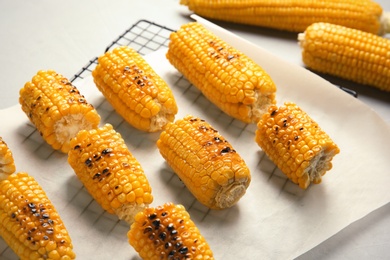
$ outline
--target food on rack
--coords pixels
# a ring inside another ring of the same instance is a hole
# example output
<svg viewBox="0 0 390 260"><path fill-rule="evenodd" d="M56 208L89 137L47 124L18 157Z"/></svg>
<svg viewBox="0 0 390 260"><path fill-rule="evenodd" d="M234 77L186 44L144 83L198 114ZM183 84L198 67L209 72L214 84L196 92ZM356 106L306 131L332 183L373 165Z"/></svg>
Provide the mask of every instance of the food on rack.
<svg viewBox="0 0 390 260"><path fill-rule="evenodd" d="M332 168L332 160L334 156L340 152L340 149L309 115L293 102L285 102L283 106L278 107L275 105L270 107L268 111L258 123L256 133L255 139L257 143L266 154L287 177L293 182L300 185L298 186L305 190L311 183L317 184L321 182L323 175Z"/></svg>
<svg viewBox="0 0 390 260"><path fill-rule="evenodd" d="M175 99L171 90L167 84L152 68L143 57L130 47L126 46L121 46L107 52L98 59L98 64L92 73L96 86L114 108L129 124L138 129L143 131L152 132L160 131L167 123L173 121L178 111Z"/></svg>
<svg viewBox="0 0 390 260"><path fill-rule="evenodd" d="M23 110L42 136L45 141L55 149L67 153L69 149L69 140L76 135L79 130L86 129L91 129L97 127L100 122L100 117L94 107L86 101L85 97L81 95L78 89L67 79L63 76L52 70L45 71L41 70L33 77L31 81L27 82L20 91L20 96L19 101Z"/></svg>
<svg viewBox="0 0 390 260"><path fill-rule="evenodd" d="M130 244L139 254L141 258L145 260L160 259L195 259L210 260L214 259L212 250L205 239L200 233L199 229L191 219L189 214L183 205L170 203L152 208L147 208L142 212L138 213L135 218L135 222L132 225L127 235Z"/></svg>
<svg viewBox="0 0 390 260"><path fill-rule="evenodd" d="M238 23L265 27L294 32L302 32L311 24L317 22L328 22L377 34L384 34L390 32L390 21L388 12L384 12L381 6L377 3L371 0L287 0L281 1L259 0L244 1L228 0L181 0L180 3L187 6L191 10L201 16L212 19Z"/></svg>
<svg viewBox="0 0 390 260"><path fill-rule="evenodd" d="M0 136L0 181L7 178L10 174L14 173L16 169L14 161L14 158L11 151L5 141Z"/></svg>
<svg viewBox="0 0 390 260"><path fill-rule="evenodd" d="M131 223L134 219L134 215L150 204L153 200L149 183L140 164L127 147L120 133L115 131L111 124L106 124L100 128L89 130L83 130L78 133L76 137L71 140L71 148L68 154L68 161L71 166L80 180L91 195L104 209L110 213L115 213L119 218Z"/></svg>
<svg viewBox="0 0 390 260"><path fill-rule="evenodd" d="M302 55L303 61L307 67L315 71L336 76L362 84L369 85L385 91L390 91L390 40L370 33L337 25L326 23L315 23L307 28L304 33L299 34L298 38L302 51Z"/></svg>
<svg viewBox="0 0 390 260"><path fill-rule="evenodd" d="M60 216L42 188L33 177L24 172L9 175L7 179L0 181L0 235L9 246L17 255L21 260L38 259L75 259L72 242L68 232Z"/></svg>
<svg viewBox="0 0 390 260"><path fill-rule="evenodd" d="M245 162L226 139L215 129L211 125L199 118L189 115L185 117L167 125L157 141L157 145L162 156L167 162L193 195L203 204L208 207L214 209L222 209L230 207L237 203L240 198L245 194L251 180L250 171Z"/></svg>
<svg viewBox="0 0 390 260"><path fill-rule="evenodd" d="M246 123L256 123L261 116L261 114L267 110L268 106L275 103L275 97L276 87L270 76L258 65L243 53L229 45L197 22L194 22L183 25L177 32L171 33L167 57L171 64L175 67L214 104L227 114Z"/></svg>

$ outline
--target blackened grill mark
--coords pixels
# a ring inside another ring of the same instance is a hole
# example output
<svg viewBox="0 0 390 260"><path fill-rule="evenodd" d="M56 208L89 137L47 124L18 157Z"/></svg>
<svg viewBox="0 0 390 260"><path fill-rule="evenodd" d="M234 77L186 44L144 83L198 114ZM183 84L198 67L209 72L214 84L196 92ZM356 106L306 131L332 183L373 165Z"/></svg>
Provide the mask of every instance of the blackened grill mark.
<svg viewBox="0 0 390 260"><path fill-rule="evenodd" d="M112 152L113 152L112 148L107 148L102 151L102 155L106 155Z"/></svg>
<svg viewBox="0 0 390 260"><path fill-rule="evenodd" d="M92 165L92 160L93 159L89 158L85 161L85 163L87 167L91 167Z"/></svg>
<svg viewBox="0 0 390 260"><path fill-rule="evenodd" d="M226 148L222 149L220 153L223 154L224 154L228 153L232 151L230 147L224 147Z"/></svg>
<svg viewBox="0 0 390 260"><path fill-rule="evenodd" d="M236 57L233 55L228 55L227 58L228 61L232 60L232 59Z"/></svg>

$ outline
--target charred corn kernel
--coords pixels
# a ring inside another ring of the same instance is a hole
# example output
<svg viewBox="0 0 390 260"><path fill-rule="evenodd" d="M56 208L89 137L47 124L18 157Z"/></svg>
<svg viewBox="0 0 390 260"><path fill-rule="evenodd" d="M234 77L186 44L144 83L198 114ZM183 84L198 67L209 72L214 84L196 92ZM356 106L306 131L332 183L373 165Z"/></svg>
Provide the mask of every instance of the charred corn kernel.
<svg viewBox="0 0 390 260"><path fill-rule="evenodd" d="M180 3L189 7L189 9L202 16L213 19L265 27L295 32L302 32L311 24L317 22L326 22L343 25L352 28L358 29L376 34L383 34L389 32L390 28L388 12L383 12L382 7L377 3L371 0L288 0L280 1L258 0L248 0L244 1L228 0L211 1L209 0L181 0Z"/></svg>
<svg viewBox="0 0 390 260"><path fill-rule="evenodd" d="M14 159L11 151L1 136L0 138L0 181L7 178L10 174L14 173L16 169L15 166Z"/></svg>
<svg viewBox="0 0 390 260"><path fill-rule="evenodd" d="M362 84L369 85L385 91L390 91L390 40L370 33L337 25L326 23L316 23L308 27L306 31L298 36L299 42L302 49L302 57L303 61L307 67L315 71L336 76Z"/></svg>
<svg viewBox="0 0 390 260"><path fill-rule="evenodd" d="M87 102L84 96L82 96L78 90L68 79L52 70L40 71L33 77L31 81L26 83L20 91L20 96L19 101L23 110L42 136L45 141L51 145L55 150L60 150L66 154L69 149L69 140L76 135L79 130L86 129L91 129L97 127L100 122L100 117L92 105Z"/></svg>
<svg viewBox="0 0 390 260"><path fill-rule="evenodd" d="M155 208L147 208L142 212L138 213L135 218L135 222L132 225L127 235L130 244L139 254L142 259L146 260L169 259L196 259L209 260L214 259L213 254L205 238L201 235L199 230L190 217L184 206L171 203L167 203Z"/></svg>
<svg viewBox="0 0 390 260"><path fill-rule="evenodd" d="M116 132L109 123L100 128L89 130L83 130L78 133L76 137L71 140L71 149L68 154L68 161L78 177L91 195L104 209L110 213L114 213L120 218L130 223L133 221L134 215L152 202L151 188L142 168L140 164L128 149L120 133Z"/></svg>
<svg viewBox="0 0 390 260"><path fill-rule="evenodd" d="M275 97L276 87L270 76L258 65L252 60L244 54L230 46L225 42L209 31L199 23L194 22L183 25L178 31L171 34L167 57L171 64L175 67L214 104L227 114L246 123L250 123L257 122L263 112L265 112L268 106L275 103Z"/></svg>
<svg viewBox="0 0 390 260"><path fill-rule="evenodd" d="M168 122L173 121L178 109L172 91L166 83L152 68L140 54L130 47L126 46L121 46L110 51L99 57L98 64L92 73L95 83L98 88L119 114L130 124L136 128L144 131L153 132L161 130L164 125Z"/></svg>
<svg viewBox="0 0 390 260"><path fill-rule="evenodd" d="M227 140L215 129L209 124L201 119L189 115L173 123L168 123L157 142L160 153L178 176L184 183L193 195L203 204L208 207L215 209L221 209L233 206L245 193L250 183L251 178L249 169L244 161Z"/></svg>
<svg viewBox="0 0 390 260"><path fill-rule="evenodd" d="M306 189L312 183L316 184L320 183L324 174L332 168L332 160L334 156L340 152L339 148L323 130L302 109L292 102L287 102L282 106L278 107L274 105L269 108L267 112L258 123L257 127L255 140L266 154L287 177L303 189Z"/></svg>
<svg viewBox="0 0 390 260"><path fill-rule="evenodd" d="M75 259L72 242L67 230L60 216L42 188L33 177L24 172L9 175L7 179L0 181L0 234L4 240L20 259Z"/></svg>

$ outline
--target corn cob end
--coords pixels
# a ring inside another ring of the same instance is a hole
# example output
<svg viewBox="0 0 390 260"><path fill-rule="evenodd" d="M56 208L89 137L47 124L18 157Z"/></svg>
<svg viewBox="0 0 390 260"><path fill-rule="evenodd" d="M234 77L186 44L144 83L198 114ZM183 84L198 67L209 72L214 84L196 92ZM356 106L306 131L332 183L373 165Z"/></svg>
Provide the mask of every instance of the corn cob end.
<svg viewBox="0 0 390 260"><path fill-rule="evenodd" d="M218 192L215 198L215 207L221 209L232 207L235 204L243 197L246 192L248 186L247 183L241 181L237 181L237 182L231 184L227 186L223 186Z"/></svg>
<svg viewBox="0 0 390 260"><path fill-rule="evenodd" d="M381 27L380 25L379 35L383 35L389 33L390 33L390 12L383 12L380 20Z"/></svg>
<svg viewBox="0 0 390 260"><path fill-rule="evenodd" d="M114 210L119 219L123 220L130 224L132 224L137 213L142 211L150 204L141 203L143 204L125 204L121 206L121 207Z"/></svg>
<svg viewBox="0 0 390 260"><path fill-rule="evenodd" d="M14 173L16 169L13 156L11 151L1 136L0 139L0 181L6 179L10 174Z"/></svg>

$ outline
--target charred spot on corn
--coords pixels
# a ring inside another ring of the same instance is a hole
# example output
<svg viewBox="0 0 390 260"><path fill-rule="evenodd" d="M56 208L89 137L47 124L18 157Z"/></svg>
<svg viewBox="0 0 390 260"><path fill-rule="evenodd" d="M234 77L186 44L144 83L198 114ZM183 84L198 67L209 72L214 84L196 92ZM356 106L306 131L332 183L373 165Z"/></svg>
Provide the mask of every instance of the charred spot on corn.
<svg viewBox="0 0 390 260"><path fill-rule="evenodd" d="M14 158L11 150L8 146L6 142L3 140L1 136L0 137L0 181L5 179L10 175L14 173L16 169Z"/></svg>

